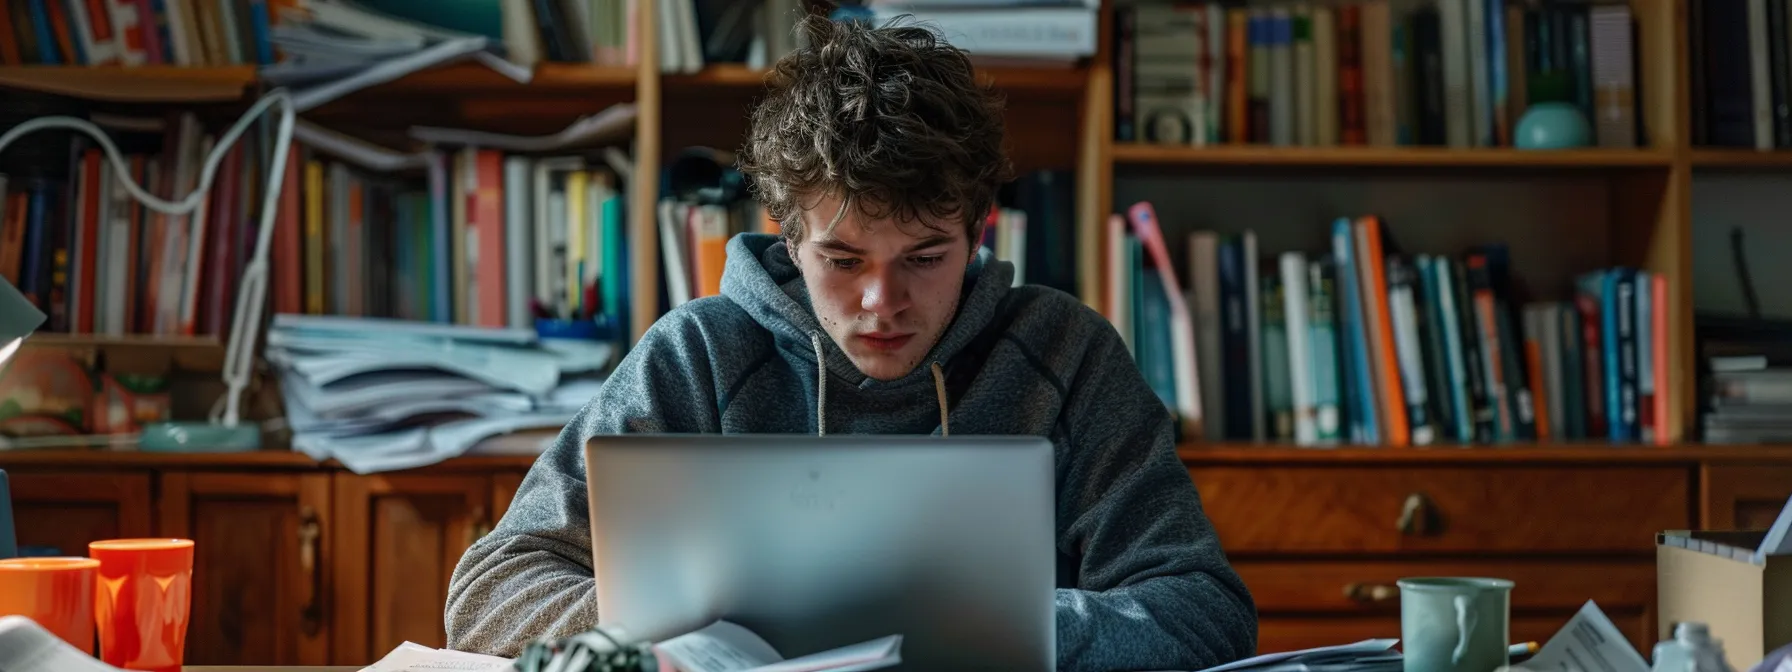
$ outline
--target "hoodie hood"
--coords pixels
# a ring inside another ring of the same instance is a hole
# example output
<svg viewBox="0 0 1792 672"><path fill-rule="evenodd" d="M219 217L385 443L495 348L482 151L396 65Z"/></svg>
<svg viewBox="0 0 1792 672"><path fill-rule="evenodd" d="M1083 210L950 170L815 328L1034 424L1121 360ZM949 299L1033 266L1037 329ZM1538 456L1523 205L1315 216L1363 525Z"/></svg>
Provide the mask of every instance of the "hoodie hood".
<svg viewBox="0 0 1792 672"><path fill-rule="evenodd" d="M1012 285L1013 268L1010 263L996 260L987 249L979 246L967 269L958 309L943 335L917 367L900 379L882 382L862 374L820 325L800 274L780 237L766 233L741 233L729 241L720 292L771 333L783 356L802 358L814 364L819 350L826 372L837 379L866 390L883 387L898 388L935 381L939 373L929 369L946 366L988 325Z"/></svg>

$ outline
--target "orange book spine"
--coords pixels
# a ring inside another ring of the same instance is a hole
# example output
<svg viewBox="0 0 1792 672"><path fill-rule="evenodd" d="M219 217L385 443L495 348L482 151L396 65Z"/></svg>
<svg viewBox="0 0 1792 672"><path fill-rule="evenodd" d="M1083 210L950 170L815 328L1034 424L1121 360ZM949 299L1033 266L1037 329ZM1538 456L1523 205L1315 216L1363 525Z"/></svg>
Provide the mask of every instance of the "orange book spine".
<svg viewBox="0 0 1792 672"><path fill-rule="evenodd" d="M477 292L479 326L506 327L508 312L504 283L507 277L506 251L504 242L503 155L500 151L483 149L478 151L476 160L477 184L469 217L469 242L469 265L473 266L480 286Z"/></svg>
<svg viewBox="0 0 1792 672"><path fill-rule="evenodd" d="M1249 52L1248 35L1249 15L1246 9L1228 9L1226 13L1227 27L1226 41L1227 75L1225 99L1226 107L1227 135L1231 143L1244 144L1248 142L1250 137L1249 118Z"/></svg>
<svg viewBox="0 0 1792 672"><path fill-rule="evenodd" d="M0 193L0 197L4 197L5 208L0 213L0 278L4 278L16 287L20 285L19 277L28 209L28 200L26 195L22 193L6 194Z"/></svg>
<svg viewBox="0 0 1792 672"><path fill-rule="evenodd" d="M12 20L12 12L9 3L14 1L21 2L25 0L0 0L0 36L4 36L9 39L0 39L0 65L11 66L24 65L20 47L17 39L11 39L17 34Z"/></svg>
<svg viewBox="0 0 1792 672"><path fill-rule="evenodd" d="M1368 247L1368 255L1360 261L1367 265L1370 275L1370 298L1366 303L1380 330L1377 341L1371 345L1381 353L1378 364L1386 384L1382 395L1383 439L1389 446L1402 447L1409 445L1410 438L1404 391L1402 387L1397 358L1393 342L1393 329L1387 303L1386 275L1380 222L1374 215L1359 219L1359 233L1364 236Z"/></svg>

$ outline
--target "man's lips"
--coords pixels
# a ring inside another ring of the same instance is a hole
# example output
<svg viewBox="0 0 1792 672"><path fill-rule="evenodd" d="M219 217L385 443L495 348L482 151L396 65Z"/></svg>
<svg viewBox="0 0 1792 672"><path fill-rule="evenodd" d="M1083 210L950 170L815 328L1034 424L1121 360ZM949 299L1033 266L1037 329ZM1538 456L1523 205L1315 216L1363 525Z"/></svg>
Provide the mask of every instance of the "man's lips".
<svg viewBox="0 0 1792 672"><path fill-rule="evenodd" d="M882 351L892 351L899 350L913 338L913 334L885 332L859 334L855 337L869 348Z"/></svg>

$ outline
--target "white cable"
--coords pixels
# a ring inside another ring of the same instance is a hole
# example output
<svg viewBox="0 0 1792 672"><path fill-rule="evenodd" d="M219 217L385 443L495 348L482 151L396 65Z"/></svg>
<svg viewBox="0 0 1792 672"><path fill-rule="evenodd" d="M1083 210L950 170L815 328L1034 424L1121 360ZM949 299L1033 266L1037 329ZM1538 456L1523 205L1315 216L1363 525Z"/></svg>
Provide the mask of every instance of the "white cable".
<svg viewBox="0 0 1792 672"><path fill-rule="evenodd" d="M192 213L205 201L218 166L229 150L252 123L275 105L280 105L280 118L266 186L254 254L245 267L238 293L222 374L228 389L220 418L219 409L214 405L211 420L232 427L238 425L242 393L248 383L264 303L269 250L295 122L295 110L291 96L282 88L265 93L219 140L203 164L198 185L180 201L166 201L150 193L135 182L127 161L104 131L89 121L73 117L45 117L28 120L0 135L0 152L20 137L35 131L62 128L83 132L96 140L112 164L115 176L138 203L160 213L177 216Z"/></svg>

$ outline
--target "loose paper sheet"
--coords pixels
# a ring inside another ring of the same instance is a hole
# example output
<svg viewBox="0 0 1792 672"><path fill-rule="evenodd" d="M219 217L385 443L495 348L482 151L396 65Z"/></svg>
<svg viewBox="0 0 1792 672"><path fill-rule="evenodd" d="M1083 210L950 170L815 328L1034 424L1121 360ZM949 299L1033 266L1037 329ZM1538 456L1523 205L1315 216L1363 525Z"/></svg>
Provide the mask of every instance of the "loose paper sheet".
<svg viewBox="0 0 1792 672"><path fill-rule="evenodd" d="M374 664L362 669L361 672L507 672L512 669L513 660L492 656L443 649L439 650L407 641Z"/></svg>
<svg viewBox="0 0 1792 672"><path fill-rule="evenodd" d="M1589 599L1574 617L1545 644L1534 657L1520 665L1509 668L1515 672L1649 672L1651 667L1595 603Z"/></svg>

